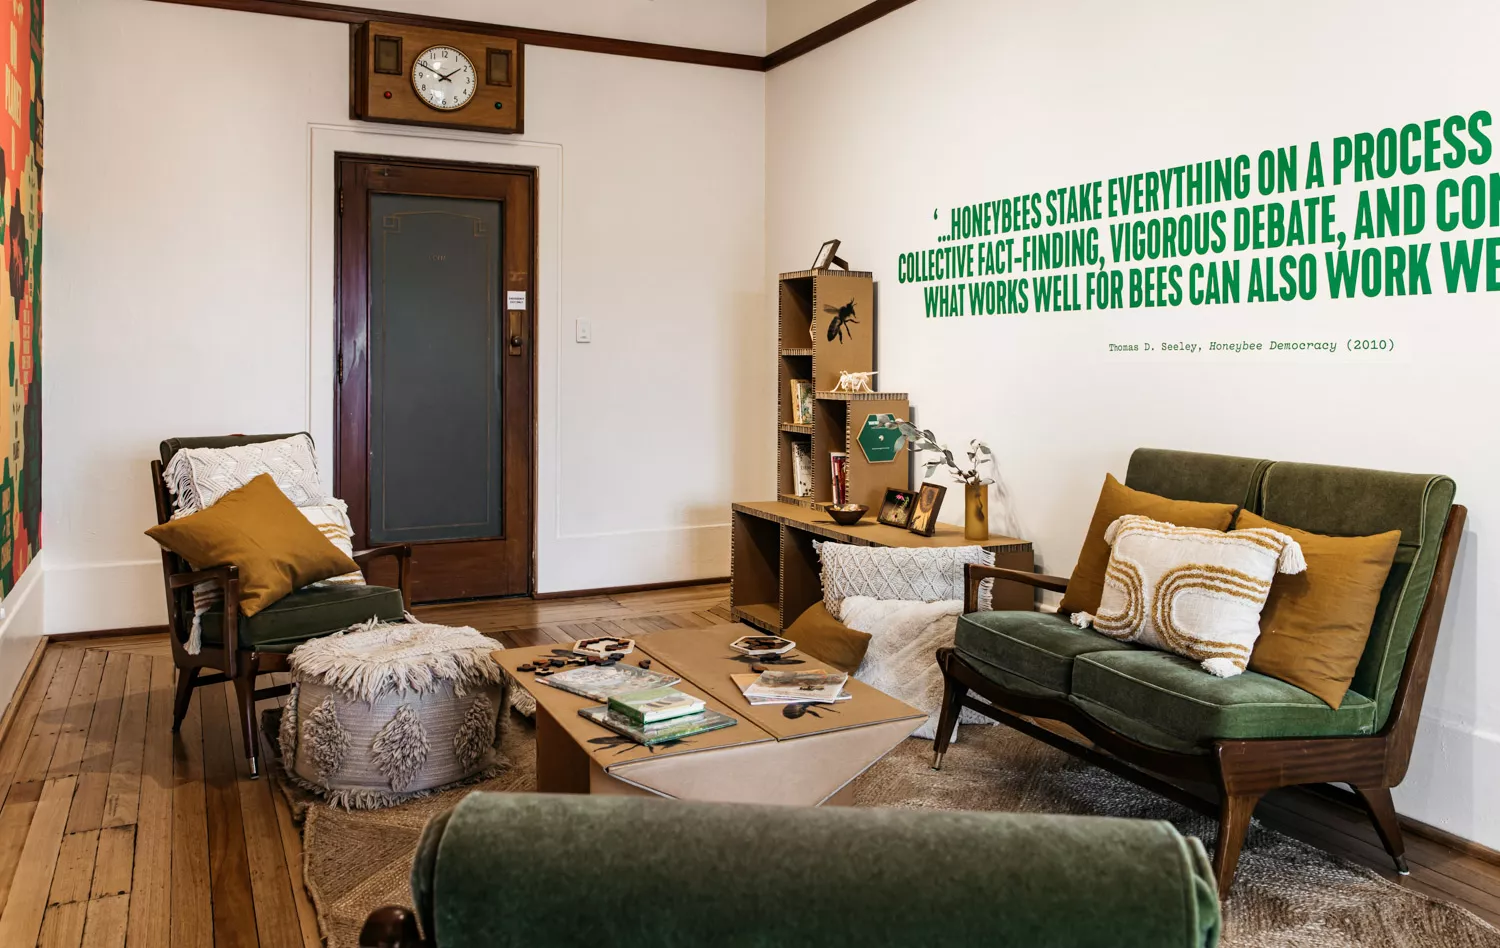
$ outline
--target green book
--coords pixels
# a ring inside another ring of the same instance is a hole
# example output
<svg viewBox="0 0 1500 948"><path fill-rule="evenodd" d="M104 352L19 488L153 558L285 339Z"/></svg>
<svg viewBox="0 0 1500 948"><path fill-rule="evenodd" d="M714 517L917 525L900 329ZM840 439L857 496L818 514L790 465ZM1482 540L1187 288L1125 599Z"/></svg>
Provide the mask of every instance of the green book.
<svg viewBox="0 0 1500 948"><path fill-rule="evenodd" d="M638 743L649 746L683 740L705 732L736 725L736 719L709 709L693 714L649 725L638 725L610 710L606 704L593 707L580 709L577 713L588 720Z"/></svg>
<svg viewBox="0 0 1500 948"><path fill-rule="evenodd" d="M608 706L610 710L638 725L646 725L701 712L705 707L704 701L669 687L658 687L608 697Z"/></svg>

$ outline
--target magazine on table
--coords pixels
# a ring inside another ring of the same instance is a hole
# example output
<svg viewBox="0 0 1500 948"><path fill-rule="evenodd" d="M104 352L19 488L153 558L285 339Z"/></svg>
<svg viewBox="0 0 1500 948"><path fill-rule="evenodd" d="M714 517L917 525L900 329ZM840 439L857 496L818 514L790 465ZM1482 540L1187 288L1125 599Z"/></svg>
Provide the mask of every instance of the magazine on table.
<svg viewBox="0 0 1500 948"><path fill-rule="evenodd" d="M621 662L604 665L575 667L538 680L550 686L598 701L607 701L617 695L674 685L681 681L679 677L641 668Z"/></svg>
<svg viewBox="0 0 1500 948"><path fill-rule="evenodd" d="M849 676L844 673L819 669L798 671L770 670L762 673L749 682L741 682L742 678L751 677L738 675L732 676L746 698L753 703L832 703L850 697L843 691Z"/></svg>
<svg viewBox="0 0 1500 948"><path fill-rule="evenodd" d="M746 694L746 699L751 706L843 702L853 697L846 691L841 693L831 701L823 698L791 697L752 697ZM733 681L743 694L759 679L760 675L752 673L730 675Z"/></svg>
<svg viewBox="0 0 1500 948"><path fill-rule="evenodd" d="M691 715L642 726L613 711L606 705L580 709L578 713L586 719L646 746L655 745L684 739L699 734L738 724L736 719L710 709Z"/></svg>

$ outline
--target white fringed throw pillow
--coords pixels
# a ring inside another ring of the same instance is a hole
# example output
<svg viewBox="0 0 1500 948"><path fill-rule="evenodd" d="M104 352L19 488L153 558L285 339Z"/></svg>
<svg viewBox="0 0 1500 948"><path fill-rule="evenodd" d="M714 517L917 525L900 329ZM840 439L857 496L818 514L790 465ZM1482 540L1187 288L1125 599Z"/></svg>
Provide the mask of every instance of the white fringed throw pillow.
<svg viewBox="0 0 1500 948"><path fill-rule="evenodd" d="M972 563L993 566L994 555L977 546L938 548L888 548L813 541L820 560L825 607L835 619L840 619L842 600L854 596L866 596L874 599L928 602L964 599L965 565ZM986 597L981 596L980 611L987 610Z"/></svg>
<svg viewBox="0 0 1500 948"><path fill-rule="evenodd" d="M1288 535L1266 527L1225 533L1217 530L1180 527L1136 515L1118 517L1106 532L1105 540L1113 547L1098 613L1074 613L1072 623L1122 641L1134 642L1194 659L1216 677L1231 677L1244 672L1260 628L1260 615L1276 573L1295 574L1307 569L1299 544Z"/></svg>

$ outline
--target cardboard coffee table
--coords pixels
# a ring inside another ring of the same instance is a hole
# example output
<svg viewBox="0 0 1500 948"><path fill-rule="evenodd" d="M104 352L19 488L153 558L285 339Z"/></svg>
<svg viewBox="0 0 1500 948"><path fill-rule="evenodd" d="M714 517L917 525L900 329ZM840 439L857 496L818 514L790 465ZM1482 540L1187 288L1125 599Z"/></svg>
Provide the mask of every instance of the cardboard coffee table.
<svg viewBox="0 0 1500 948"><path fill-rule="evenodd" d="M851 677L845 689L854 697L833 705L814 705L800 718L786 718L780 705L750 706L729 676L750 672L750 662L728 647L729 642L757 630L737 624L662 631L638 637L636 651L623 660L632 665L649 656L653 669L682 677L676 688L703 699L708 707L735 718L738 724L688 738L675 744L645 748L581 717L577 711L601 703L542 683L531 673L517 671L517 666L569 653L565 645L496 650L492 657L536 697L536 743L538 791L646 795L706 801L808 805L848 803L850 783L919 727L927 715ZM785 669L829 667L798 649L787 656L805 662Z"/></svg>

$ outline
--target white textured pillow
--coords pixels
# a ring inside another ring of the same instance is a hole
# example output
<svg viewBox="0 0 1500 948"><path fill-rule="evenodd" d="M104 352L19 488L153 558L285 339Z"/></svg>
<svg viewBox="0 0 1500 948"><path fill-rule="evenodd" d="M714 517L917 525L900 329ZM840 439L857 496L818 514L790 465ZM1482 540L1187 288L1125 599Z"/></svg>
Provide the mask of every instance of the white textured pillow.
<svg viewBox="0 0 1500 948"><path fill-rule="evenodd" d="M269 473L276 484L294 505L300 508L328 504L332 498L320 485L313 442L307 434L300 434L284 439L223 448L190 448L177 451L164 471L164 480L175 501L174 519L209 508L228 492L244 486L261 473Z"/></svg>
<svg viewBox="0 0 1500 948"><path fill-rule="evenodd" d="M964 599L965 565L973 563L993 566L994 556L980 547L910 548L869 547L813 541L820 558L825 607L834 618L840 618L843 599L853 596L866 596L874 599L931 602Z"/></svg>
<svg viewBox="0 0 1500 948"><path fill-rule="evenodd" d="M1230 677L1243 673L1260 630L1260 615L1276 572L1295 574L1307 569L1299 544L1286 534L1265 527L1231 532L1180 527L1137 515L1119 517L1104 534L1112 549L1098 613L1074 613L1074 624L1123 641L1135 642L1193 659L1214 676Z"/></svg>

